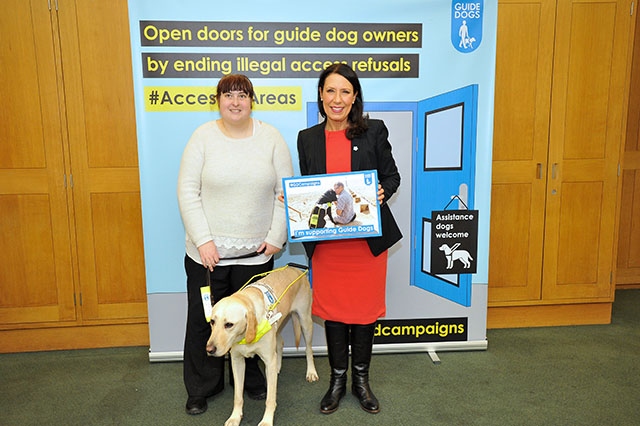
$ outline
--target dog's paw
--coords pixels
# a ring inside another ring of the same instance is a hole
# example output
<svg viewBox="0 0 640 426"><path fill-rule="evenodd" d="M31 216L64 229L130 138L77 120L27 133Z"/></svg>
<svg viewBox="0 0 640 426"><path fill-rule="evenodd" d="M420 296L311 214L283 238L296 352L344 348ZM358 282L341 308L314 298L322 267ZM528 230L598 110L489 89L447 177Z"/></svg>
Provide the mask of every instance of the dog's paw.
<svg viewBox="0 0 640 426"><path fill-rule="evenodd" d="M241 422L241 417L236 417L232 416L225 422L224 426L239 426Z"/></svg>
<svg viewBox="0 0 640 426"><path fill-rule="evenodd" d="M307 381L309 382L313 382L318 381L319 377L316 371L314 370L310 371L307 371L306 378Z"/></svg>

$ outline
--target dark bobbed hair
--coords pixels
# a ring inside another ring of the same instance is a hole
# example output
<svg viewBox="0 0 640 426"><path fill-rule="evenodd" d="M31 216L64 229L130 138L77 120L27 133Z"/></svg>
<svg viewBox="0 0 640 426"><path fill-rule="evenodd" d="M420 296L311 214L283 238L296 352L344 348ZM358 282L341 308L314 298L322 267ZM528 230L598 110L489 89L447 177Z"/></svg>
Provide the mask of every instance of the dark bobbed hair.
<svg viewBox="0 0 640 426"><path fill-rule="evenodd" d="M320 75L318 85L317 101L320 114L326 120L327 115L321 99L321 93L324 87L327 77L332 74L339 74L350 82L356 94L355 102L352 106L347 119L348 125L346 135L349 140L366 132L368 115L364 115L364 110L362 90L358 77L351 67L343 63L334 63L325 69Z"/></svg>
<svg viewBox="0 0 640 426"><path fill-rule="evenodd" d="M230 74L225 76L220 79L217 85L216 94L216 99L219 101L221 94L226 93L233 91L240 91L246 93L253 100L255 95L252 83L248 77L242 74Z"/></svg>

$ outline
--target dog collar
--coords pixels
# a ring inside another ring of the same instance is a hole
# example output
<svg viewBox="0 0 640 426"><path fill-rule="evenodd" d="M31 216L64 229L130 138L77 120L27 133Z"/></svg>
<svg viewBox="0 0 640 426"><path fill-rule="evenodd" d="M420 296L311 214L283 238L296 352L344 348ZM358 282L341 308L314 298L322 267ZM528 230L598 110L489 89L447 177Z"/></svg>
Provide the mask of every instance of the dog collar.
<svg viewBox="0 0 640 426"><path fill-rule="evenodd" d="M259 341L267 332L271 330L272 327L270 322L265 317L265 319L261 321L258 325L256 332L256 336L254 340L251 342L247 342L245 337L237 344L246 344L255 343Z"/></svg>

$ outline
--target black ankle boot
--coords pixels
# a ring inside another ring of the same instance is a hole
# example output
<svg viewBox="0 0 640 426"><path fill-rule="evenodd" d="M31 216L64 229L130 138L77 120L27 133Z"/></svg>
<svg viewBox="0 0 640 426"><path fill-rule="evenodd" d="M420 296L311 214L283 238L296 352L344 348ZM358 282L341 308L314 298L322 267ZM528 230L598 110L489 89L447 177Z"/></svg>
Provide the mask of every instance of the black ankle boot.
<svg viewBox="0 0 640 426"><path fill-rule="evenodd" d="M346 392L348 361L349 326L345 324L331 321L325 321L325 330L331 373L330 384L329 389L321 400L320 411L324 414L330 414L334 412L338 409L340 401Z"/></svg>
<svg viewBox="0 0 640 426"><path fill-rule="evenodd" d="M369 371L375 327L375 323L367 325L351 325L351 341L352 363L352 392L359 400L362 409L373 414L380 412L379 402L371 390L369 384Z"/></svg>

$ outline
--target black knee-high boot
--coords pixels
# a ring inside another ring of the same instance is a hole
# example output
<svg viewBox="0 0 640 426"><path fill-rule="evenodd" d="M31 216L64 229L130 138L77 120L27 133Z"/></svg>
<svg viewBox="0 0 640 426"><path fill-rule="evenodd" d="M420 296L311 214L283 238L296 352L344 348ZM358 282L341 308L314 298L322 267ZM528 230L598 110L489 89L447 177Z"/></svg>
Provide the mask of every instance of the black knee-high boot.
<svg viewBox="0 0 640 426"><path fill-rule="evenodd" d="M366 411L374 414L380 412L379 402L371 390L369 384L369 370L372 352L373 340L375 329L375 323L367 325L351 325L351 345L352 367L352 393L358 397L361 407Z"/></svg>
<svg viewBox="0 0 640 426"><path fill-rule="evenodd" d="M335 412L339 405L340 399L345 395L346 391L347 374L349 359L349 325L337 322L329 321L325 321L325 330L331 373L329 389L323 397L321 402L320 411L325 414L329 414Z"/></svg>

